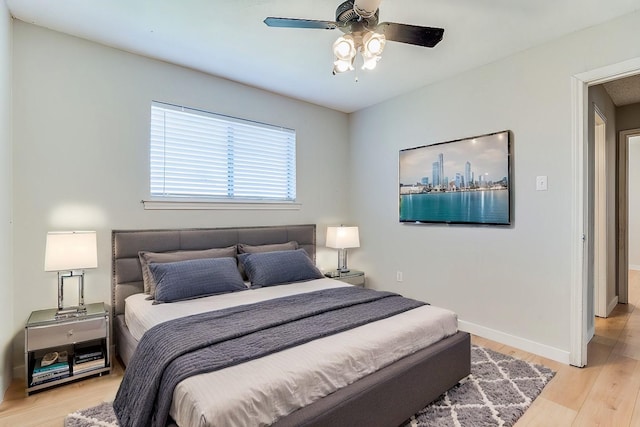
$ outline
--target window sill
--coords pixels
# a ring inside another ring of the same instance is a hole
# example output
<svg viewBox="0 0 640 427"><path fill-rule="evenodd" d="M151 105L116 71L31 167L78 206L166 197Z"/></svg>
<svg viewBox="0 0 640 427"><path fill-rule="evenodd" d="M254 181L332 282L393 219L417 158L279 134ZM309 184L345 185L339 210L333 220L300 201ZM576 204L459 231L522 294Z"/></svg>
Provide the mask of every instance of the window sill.
<svg viewBox="0 0 640 427"><path fill-rule="evenodd" d="M302 205L295 202L271 202L235 201L231 202L227 201L190 201L168 200L142 200L143 205L145 210L300 210Z"/></svg>

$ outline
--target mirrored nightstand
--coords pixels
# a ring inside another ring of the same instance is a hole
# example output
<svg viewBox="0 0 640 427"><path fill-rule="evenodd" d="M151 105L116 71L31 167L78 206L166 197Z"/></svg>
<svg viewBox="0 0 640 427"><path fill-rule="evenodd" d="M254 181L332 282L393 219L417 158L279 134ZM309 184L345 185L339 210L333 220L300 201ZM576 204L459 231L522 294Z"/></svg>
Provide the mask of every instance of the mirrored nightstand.
<svg viewBox="0 0 640 427"><path fill-rule="evenodd" d="M356 286L365 287L365 273L362 271L352 269L346 272L341 272L337 270L333 270L329 272L325 273L325 276L331 278L345 282Z"/></svg>
<svg viewBox="0 0 640 427"><path fill-rule="evenodd" d="M89 376L108 374L111 368L109 350L110 345L109 326L109 315L103 303L87 304L87 313L81 316L62 319L56 319L57 308L34 311L29 318L25 326L25 360L26 394ZM52 356L55 360L46 360Z"/></svg>

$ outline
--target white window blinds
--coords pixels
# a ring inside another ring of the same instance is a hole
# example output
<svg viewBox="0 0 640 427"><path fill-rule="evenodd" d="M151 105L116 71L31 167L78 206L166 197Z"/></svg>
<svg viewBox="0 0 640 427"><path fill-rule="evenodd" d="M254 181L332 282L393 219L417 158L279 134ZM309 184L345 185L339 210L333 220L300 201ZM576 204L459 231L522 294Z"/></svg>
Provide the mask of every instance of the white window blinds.
<svg viewBox="0 0 640 427"><path fill-rule="evenodd" d="M163 103L153 102L151 108L150 153L150 185L152 197L173 198L267 201L294 201L296 197L296 136L293 130Z"/></svg>

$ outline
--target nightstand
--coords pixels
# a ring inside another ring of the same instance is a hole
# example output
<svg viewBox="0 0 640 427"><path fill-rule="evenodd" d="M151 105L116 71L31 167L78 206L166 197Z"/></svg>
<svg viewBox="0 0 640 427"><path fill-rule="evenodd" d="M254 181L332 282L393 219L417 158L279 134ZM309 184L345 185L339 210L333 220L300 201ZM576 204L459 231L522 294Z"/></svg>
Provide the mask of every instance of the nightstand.
<svg viewBox="0 0 640 427"><path fill-rule="evenodd" d="M345 282L356 286L365 287L365 273L361 271L351 269L346 272L342 272L335 270L325 273L325 276L331 278Z"/></svg>
<svg viewBox="0 0 640 427"><path fill-rule="evenodd" d="M32 312L25 327L25 364L26 394L83 378L99 374L109 373L111 368L110 357L110 338L109 315L103 303L86 304L86 315L61 319L56 319L57 308ZM63 354L67 355L66 361L58 359L49 365L43 364L43 357L48 354Z"/></svg>

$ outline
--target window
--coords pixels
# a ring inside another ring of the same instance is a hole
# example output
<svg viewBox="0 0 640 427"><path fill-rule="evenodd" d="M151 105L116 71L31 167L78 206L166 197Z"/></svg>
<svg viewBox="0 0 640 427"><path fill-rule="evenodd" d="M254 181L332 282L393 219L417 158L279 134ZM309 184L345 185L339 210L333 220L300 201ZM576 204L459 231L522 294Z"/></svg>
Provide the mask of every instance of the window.
<svg viewBox="0 0 640 427"><path fill-rule="evenodd" d="M153 101L151 109L150 156L150 186L152 198L212 201L293 202L296 197L296 136L294 130Z"/></svg>

